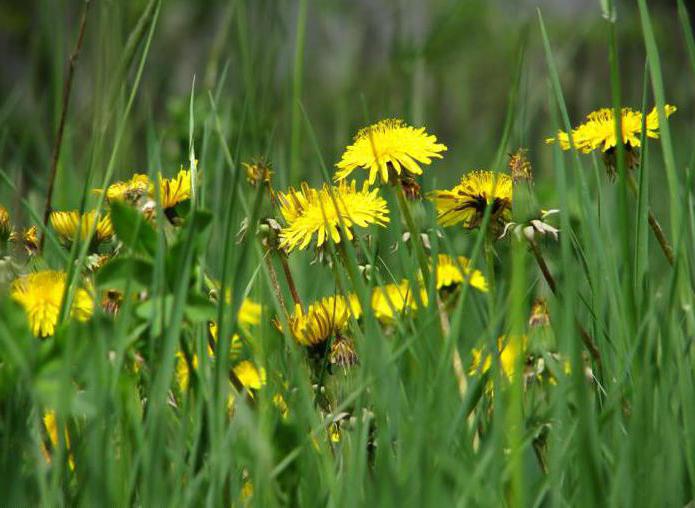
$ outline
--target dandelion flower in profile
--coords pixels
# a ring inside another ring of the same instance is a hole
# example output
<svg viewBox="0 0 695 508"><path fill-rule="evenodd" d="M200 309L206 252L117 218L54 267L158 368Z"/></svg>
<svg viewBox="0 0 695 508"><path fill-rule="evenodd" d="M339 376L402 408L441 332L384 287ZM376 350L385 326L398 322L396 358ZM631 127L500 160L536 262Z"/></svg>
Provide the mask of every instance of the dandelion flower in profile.
<svg viewBox="0 0 695 508"><path fill-rule="evenodd" d="M316 346L325 342L332 337L346 329L350 316L357 320L361 315L362 311L356 295L349 295L347 298L341 295L336 295L323 298L309 305L305 312L300 305L296 303L294 312L289 318L289 326L291 334L300 345L309 347Z"/></svg>
<svg viewBox="0 0 695 508"><path fill-rule="evenodd" d="M95 245L111 239L114 232L109 214L104 214L97 219L96 211L91 211L81 214L77 211L60 211L50 213L50 223L62 241L67 243L71 242L78 234L79 240L85 240L94 227L94 234L92 241Z"/></svg>
<svg viewBox="0 0 695 508"><path fill-rule="evenodd" d="M341 226L345 226L348 241L353 238L352 229L356 226L365 228L372 224L384 226L389 222L387 202L378 195L378 189L369 190L365 182L361 191L357 189L354 181L349 184L342 182L338 186L331 189L326 185L320 190L313 189L304 183L299 191L291 189L286 193L278 193L281 212L287 225L280 231L280 247L290 252L296 248L305 249L315 236L317 240L316 246L321 247L328 238L339 244L341 240Z"/></svg>
<svg viewBox="0 0 695 508"><path fill-rule="evenodd" d="M30 328L35 336L44 337L53 335L56 327L66 286L66 272L53 271L45 270L18 277L11 285L11 297L23 307L27 316ZM92 316L94 305L92 299L88 291L82 288L77 288L74 293L71 316L80 321L86 321Z"/></svg>
<svg viewBox="0 0 695 508"><path fill-rule="evenodd" d="M615 151L617 144L614 109L608 108L603 108L589 114L585 122L571 131L572 142L576 149L584 153L589 153L595 150L600 150L608 167L610 176L615 175ZM639 161L639 151L641 140L643 117L642 113L628 108L622 108L621 117L622 137L626 152L626 160L628 168L634 168ZM659 138L659 120L657 110L655 106L645 119L645 134L647 138ZM556 136L545 139L547 144L558 142L563 151L571 148L569 134L559 129ZM666 105L664 111L666 119L678 109L672 105Z"/></svg>
<svg viewBox="0 0 695 508"><path fill-rule="evenodd" d="M471 286L483 292L488 292L488 287L487 281L482 273L478 270L470 268L470 260L460 255L456 260L445 254L439 254L438 257L436 277L436 283L437 289L447 288L461 284L465 282Z"/></svg>
<svg viewBox="0 0 695 508"><path fill-rule="evenodd" d="M0 242L5 242L9 239L12 232L12 227L9 213L6 208L0 205Z"/></svg>
<svg viewBox="0 0 695 508"><path fill-rule="evenodd" d="M373 289L371 299L371 305L377 319L385 324L392 324L398 316L399 317L409 311L417 309L417 302L411 290L410 283L405 279L398 284L392 283L377 287ZM420 299L422 303L426 305L428 300L426 290L420 289Z"/></svg>
<svg viewBox="0 0 695 508"><path fill-rule="evenodd" d="M338 169L335 175L335 181L346 179L356 168L361 168L369 171L369 185L373 184L379 174L383 183L388 182L391 176L399 176L405 172L414 175L422 174L421 164L429 165L433 158L442 158L441 152L448 150L445 145L437 143L436 136L428 134L424 127L416 128L408 125L398 119L386 119L362 129L356 134L353 144L347 147L340 160L336 165Z"/></svg>
<svg viewBox="0 0 695 508"><path fill-rule="evenodd" d="M161 205L164 210L168 210L173 208L180 203L189 200L191 196L191 174L190 170L181 169L176 177L169 179L160 177L159 198L160 196Z"/></svg>
<svg viewBox="0 0 695 508"><path fill-rule="evenodd" d="M483 170L477 170L464 175L459 184L450 190L435 190L429 196L436 204L438 222L445 227L461 223L467 229L475 229L481 225L487 206L491 207L490 225L496 228L511 220L512 195L513 185L511 177L507 174Z"/></svg>

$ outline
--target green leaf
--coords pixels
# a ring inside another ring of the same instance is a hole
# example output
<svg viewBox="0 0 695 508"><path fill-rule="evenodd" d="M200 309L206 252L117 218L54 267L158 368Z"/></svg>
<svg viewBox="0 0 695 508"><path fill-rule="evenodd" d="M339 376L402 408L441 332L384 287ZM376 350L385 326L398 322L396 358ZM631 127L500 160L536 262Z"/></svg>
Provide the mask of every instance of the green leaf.
<svg viewBox="0 0 695 508"><path fill-rule="evenodd" d="M153 257L157 248L157 236L153 227L138 210L130 206L117 202L111 203L111 220L117 237L127 246L136 252L143 253Z"/></svg>
<svg viewBox="0 0 695 508"><path fill-rule="evenodd" d="M154 268L151 262L140 258L132 257L120 257L110 261L97 272L96 279L97 286L115 289L125 289L129 283L132 289L135 285L142 287L149 287Z"/></svg>

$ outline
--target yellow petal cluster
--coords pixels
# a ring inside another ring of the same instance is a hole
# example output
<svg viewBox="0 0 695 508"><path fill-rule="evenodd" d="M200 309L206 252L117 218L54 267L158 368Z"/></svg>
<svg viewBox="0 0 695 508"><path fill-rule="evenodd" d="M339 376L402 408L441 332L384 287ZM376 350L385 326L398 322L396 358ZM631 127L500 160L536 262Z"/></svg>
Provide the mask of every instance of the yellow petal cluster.
<svg viewBox="0 0 695 508"><path fill-rule="evenodd" d="M148 176L143 174L135 174L128 180L114 183L107 188L106 197L109 202L118 201L125 201L136 204L141 197L155 198L155 186ZM161 202L162 208L166 210L174 207L180 203L190 199L191 193L191 174L190 170L181 169L174 178L163 178L161 173L158 178L159 186L159 195Z"/></svg>
<svg viewBox="0 0 695 508"><path fill-rule="evenodd" d="M175 178L168 179L160 177L160 198L162 208L166 210L174 207L180 203L190 199L191 195L191 174L190 170L181 169Z"/></svg>
<svg viewBox="0 0 695 508"><path fill-rule="evenodd" d="M295 305L294 313L290 316L289 321L290 332L298 343L304 346L313 346L324 342L334 335L347 327L350 316L356 319L360 317L362 310L356 296L351 294L346 298L340 294L323 298L309 305L305 312L299 304Z"/></svg>
<svg viewBox="0 0 695 508"><path fill-rule="evenodd" d="M438 289L461 284L465 282L471 286L483 292L488 292L488 286L487 281L482 273L478 270L470 268L470 261L467 257L460 256L455 260L451 257L445 254L439 254L437 258L436 285Z"/></svg>
<svg viewBox="0 0 695 508"><path fill-rule="evenodd" d="M588 114L586 122L571 131L573 143L576 149L587 154L596 149L605 152L617 146L614 110L610 108L603 108ZM641 112L635 111L630 108L621 108L621 120L623 143L628 147L636 148L640 147L642 130L643 116ZM659 138L659 121L656 107L647 115L645 123L646 136L652 138ZM559 130L555 137L546 138L546 143L558 142L563 150L569 150L571 146L568 133L563 131ZM678 109L672 105L665 105L665 112L666 119Z"/></svg>
<svg viewBox="0 0 695 508"><path fill-rule="evenodd" d="M92 241L98 243L111 239L114 233L113 228L109 214L103 214L97 218L97 212L93 210L82 214L78 211L64 211L52 212L50 215L50 223L60 238L65 242L71 242L77 235L80 240L85 240L88 236L90 232L94 229L94 235Z"/></svg>
<svg viewBox="0 0 695 508"><path fill-rule="evenodd" d="M44 337L53 335L56 327L66 286L66 272L45 270L22 276L13 282L11 288L11 297L23 306L32 332L35 336ZM82 288L77 288L74 293L71 315L79 321L86 321L92 316L94 305L89 292Z"/></svg>
<svg viewBox="0 0 695 508"><path fill-rule="evenodd" d="M120 201L125 201L133 203L137 202L142 196L152 196L154 192L154 186L147 175L136 173L128 180L114 183L107 188L106 197L109 202Z"/></svg>
<svg viewBox="0 0 695 508"><path fill-rule="evenodd" d="M383 183L389 182L389 169L399 175L404 171L415 175L422 174L421 164L430 165L432 158L442 158L441 152L448 150L445 145L437 143L436 136L428 134L424 127L416 128L408 125L399 119L386 119L362 129L357 134L352 145L348 146L343 154L341 159L336 165L338 169L335 175L335 180L339 181L345 179L358 167L369 171L369 180L370 185L374 183L379 174Z"/></svg>
<svg viewBox="0 0 695 508"><path fill-rule="evenodd" d="M513 378L516 367L520 360L520 356L525 355L527 344L527 337L524 335L516 335L508 336L504 335L498 338L497 344L500 364L502 371L509 380ZM474 348L472 351L472 361L469 373L471 375L481 374L489 371L492 364L492 357L484 352L482 348Z"/></svg>
<svg viewBox="0 0 695 508"><path fill-rule="evenodd" d="M279 193L278 197L281 212L287 224L280 233L280 246L289 252L296 248L305 249L316 235L318 248L322 246L328 238L339 244L341 240L341 226L345 226L348 240L352 239L352 227L357 226L365 228L371 224L386 225L389 221L387 203L378 193L378 189L369 190L366 183L361 190L357 190L354 181L349 184L343 182L331 189L327 184L320 190L313 189L304 183L299 191L291 189L286 193Z"/></svg>
<svg viewBox="0 0 695 508"><path fill-rule="evenodd" d="M371 305L377 319L383 323L390 324L397 318L409 311L417 309L417 302L411 290L409 280L405 279L397 284L392 283L377 287L373 289L371 297ZM420 290L420 299L422 303L426 305L428 301L427 293L422 287Z"/></svg>
<svg viewBox="0 0 695 508"><path fill-rule="evenodd" d="M472 229L479 227L483 219L487 206L492 206L490 224L498 222L508 222L511 217L513 183L511 177L507 174L484 170L477 170L465 174L459 184L450 190L435 190L430 195L436 206L438 217L438 222L443 226L451 226L462 222L465 228Z"/></svg>

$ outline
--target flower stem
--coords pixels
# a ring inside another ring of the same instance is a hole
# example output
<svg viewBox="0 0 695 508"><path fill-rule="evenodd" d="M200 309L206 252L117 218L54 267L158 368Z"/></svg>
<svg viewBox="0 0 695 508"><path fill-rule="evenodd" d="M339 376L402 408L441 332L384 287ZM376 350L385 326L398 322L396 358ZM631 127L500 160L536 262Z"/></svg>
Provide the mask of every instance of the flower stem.
<svg viewBox="0 0 695 508"><path fill-rule="evenodd" d="M282 252L279 252L278 255L280 259L284 274L292 297L294 303L301 306L302 304L300 297L295 284L291 270L288 263L287 258Z"/></svg>
<svg viewBox="0 0 695 508"><path fill-rule="evenodd" d="M266 251L266 255L264 257L268 271L269 276L271 283L272 290L280 305L286 318L289 320L289 315L285 301L278 281L277 274L273 265L272 260L270 256L268 251Z"/></svg>
<svg viewBox="0 0 695 508"><path fill-rule="evenodd" d="M661 226L650 207L648 210L648 222L652 231L658 242L667 260L672 267L674 264L674 255L672 246L666 237ZM631 190L636 196L639 196L638 187L633 175L628 172L626 179Z"/></svg>
<svg viewBox="0 0 695 508"><path fill-rule="evenodd" d="M416 227L401 182L399 180L396 186L396 192L399 205L409 231L411 240L414 247L420 268L427 286L429 283L429 266L422 243L422 240Z"/></svg>
<svg viewBox="0 0 695 508"><path fill-rule="evenodd" d="M536 261L549 287L554 295L559 299L562 299L556 282L546 263L542 253L534 239L527 238L528 243ZM593 338L580 322L575 317L575 325L581 337L582 341L596 363L599 370L601 370L602 362L600 351Z"/></svg>

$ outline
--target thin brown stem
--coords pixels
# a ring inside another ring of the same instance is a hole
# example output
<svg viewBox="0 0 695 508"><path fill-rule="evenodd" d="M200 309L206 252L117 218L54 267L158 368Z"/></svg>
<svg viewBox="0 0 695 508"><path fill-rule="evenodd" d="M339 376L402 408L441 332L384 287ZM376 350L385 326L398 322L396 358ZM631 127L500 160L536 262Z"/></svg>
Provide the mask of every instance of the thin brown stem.
<svg viewBox="0 0 695 508"><path fill-rule="evenodd" d="M674 264L674 256L673 249L662 228L651 208L648 208L648 223L667 260L672 267ZM629 187L635 196L639 197L639 192L637 184L632 174L627 174L626 177Z"/></svg>
<svg viewBox="0 0 695 508"><path fill-rule="evenodd" d="M292 297L294 303L301 306L302 304L299 294L297 290L291 270L288 263L287 258L282 252L279 252L278 255L280 259L284 274Z"/></svg>
<svg viewBox="0 0 695 508"><path fill-rule="evenodd" d="M531 250L545 280L553 293L558 298L562 298L559 291L555 280L547 265L538 245L533 239L527 238ZM601 355L597 345L592 337L579 321L575 317L575 325L579 333L583 343L596 363L597 367L601 370L602 362Z"/></svg>
<svg viewBox="0 0 695 508"><path fill-rule="evenodd" d="M465 372L457 344L454 342L452 345L452 365L457 382L459 393L462 399L464 397L467 389L467 381ZM437 305L441 327L444 337L447 337L450 333L450 321L444 304L439 296L437 296Z"/></svg>
<svg viewBox="0 0 695 508"><path fill-rule="evenodd" d="M68 63L67 75L63 86L61 113L56 137L53 145L48 188L45 202L43 222L45 229L48 225L51 209L52 198L54 189L58 162L60 155L71 91L77 59L81 50L84 38L89 8L91 4L91 0L85 0L82 12L78 36L75 46L69 58ZM38 251L42 252L45 240L45 233L42 234Z"/></svg>
<svg viewBox="0 0 695 508"><path fill-rule="evenodd" d="M278 281L277 274L273 265L272 260L267 251L264 260L265 260L269 275L273 292L279 303L287 320L289 320L289 316L284 298Z"/></svg>

